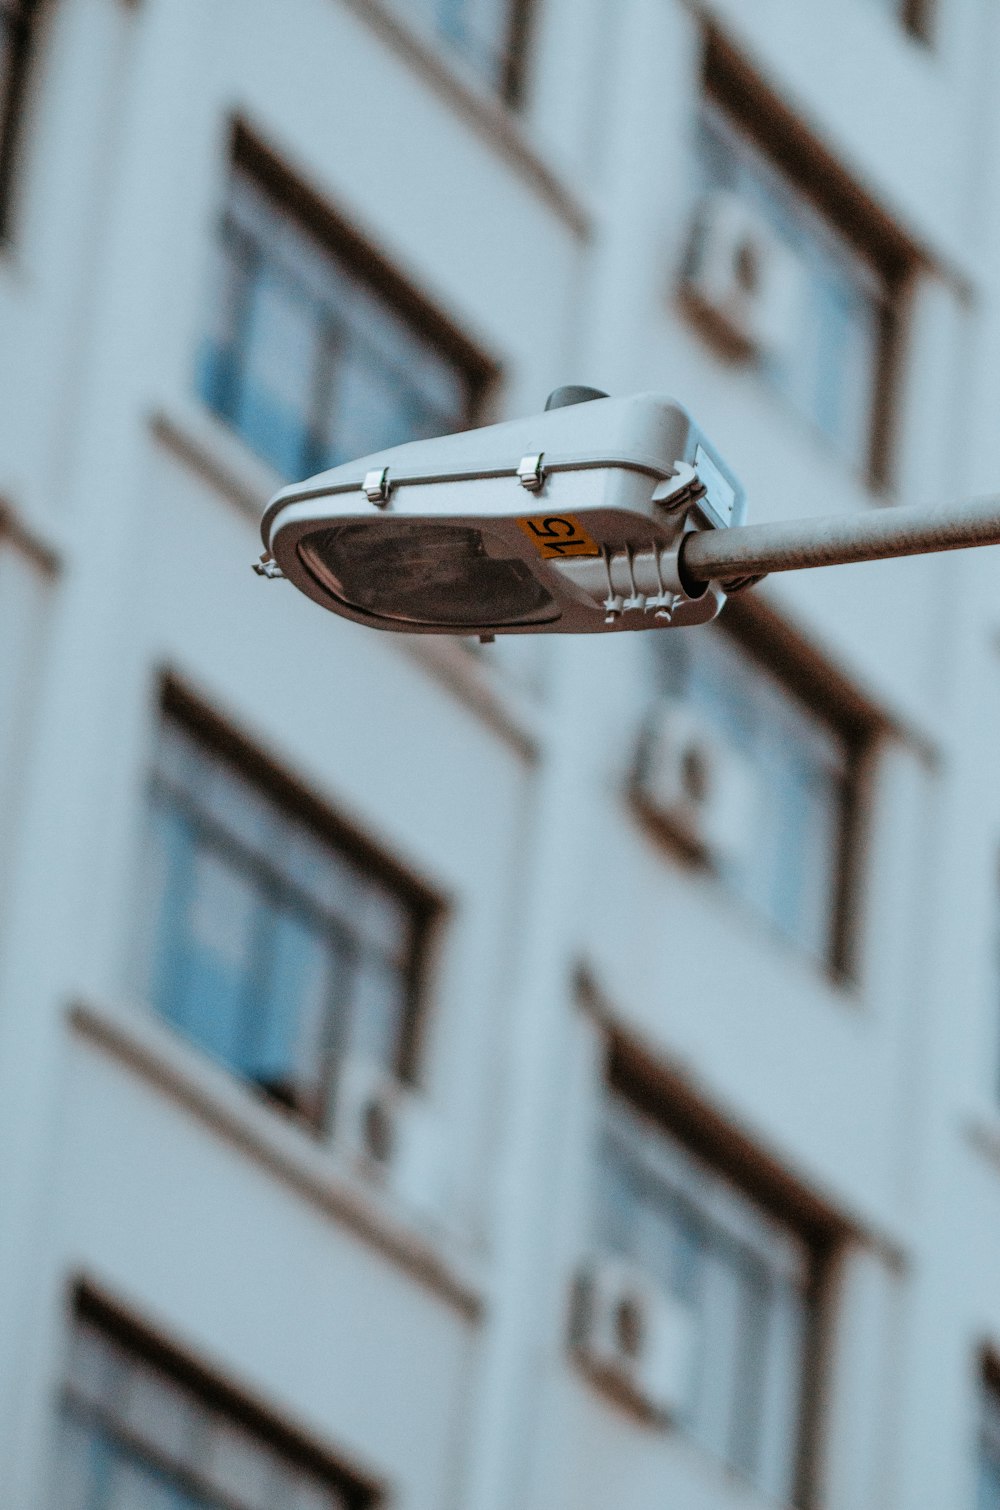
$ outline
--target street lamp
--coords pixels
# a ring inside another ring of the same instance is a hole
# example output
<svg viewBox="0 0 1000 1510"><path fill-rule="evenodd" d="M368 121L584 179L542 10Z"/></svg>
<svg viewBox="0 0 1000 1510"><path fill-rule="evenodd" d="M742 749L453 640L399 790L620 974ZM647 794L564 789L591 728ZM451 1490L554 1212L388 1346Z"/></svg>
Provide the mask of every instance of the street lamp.
<svg viewBox="0 0 1000 1510"><path fill-rule="evenodd" d="M369 626L419 633L474 634L602 631L705 622L717 615L725 596L715 581L685 581L680 561L681 543L688 532L726 529L744 518L744 491L715 449L678 404L651 394L616 400L587 389L562 389L553 394L541 415L454 435L410 443L343 465L279 492L262 520L264 575L282 575L324 607Z"/></svg>
<svg viewBox="0 0 1000 1510"><path fill-rule="evenodd" d="M991 499L933 510L896 509L824 519L744 526L745 491L715 448L679 405L655 394L613 399L592 389L566 388L553 393L543 414L477 430L402 445L337 467L280 491L268 506L260 526L265 550L256 570L265 577L286 578L313 600L347 618L383 630L489 637L499 633L587 633L691 625L714 619L729 592L767 573L1000 542L1000 499Z"/></svg>

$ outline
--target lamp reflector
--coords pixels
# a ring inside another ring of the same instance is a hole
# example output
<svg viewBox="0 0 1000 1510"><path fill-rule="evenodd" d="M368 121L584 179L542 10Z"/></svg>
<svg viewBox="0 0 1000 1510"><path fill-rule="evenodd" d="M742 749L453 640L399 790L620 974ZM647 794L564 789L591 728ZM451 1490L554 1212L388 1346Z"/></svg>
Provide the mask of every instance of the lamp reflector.
<svg viewBox="0 0 1000 1510"><path fill-rule="evenodd" d="M374 529L369 521L346 521L305 535L298 543L299 558L318 583L355 610L416 625L434 625L456 630L478 626L541 623L559 616L552 598L524 560L505 555L503 539L468 524L432 520L382 517Z"/></svg>

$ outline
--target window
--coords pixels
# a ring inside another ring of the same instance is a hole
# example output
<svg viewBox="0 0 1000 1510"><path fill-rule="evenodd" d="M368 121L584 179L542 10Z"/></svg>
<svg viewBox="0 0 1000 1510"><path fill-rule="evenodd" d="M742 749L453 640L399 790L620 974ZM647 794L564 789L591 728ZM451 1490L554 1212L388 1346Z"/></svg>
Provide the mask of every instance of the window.
<svg viewBox="0 0 1000 1510"><path fill-rule="evenodd" d="M791 1502L801 1488L802 1444L807 1414L806 1388L816 1309L817 1252L800 1232L771 1215L618 1088L607 1091L599 1139L596 1174L595 1235L600 1251L629 1258L681 1304L694 1323L695 1359L679 1426L710 1453L736 1470L776 1502Z"/></svg>
<svg viewBox="0 0 1000 1510"><path fill-rule="evenodd" d="M61 1414L53 1510L366 1510L377 1502L373 1493L302 1445L269 1426L256 1412L181 1361L115 1321L83 1311L74 1327Z"/></svg>
<svg viewBox="0 0 1000 1510"><path fill-rule="evenodd" d="M773 244L782 261L780 300L772 313L768 335L742 354L789 407L813 426L841 458L881 486L889 472L889 411L902 290L914 260L833 164L803 147L803 131L776 106L770 112L764 87L743 77L739 66L714 45L709 47L706 95L697 126L694 159L698 211L685 265L684 288L689 292L708 254L705 240L713 234L707 208L720 194L740 203ZM759 270L744 259L737 270L749 294L760 285Z"/></svg>
<svg viewBox="0 0 1000 1510"><path fill-rule="evenodd" d="M201 397L282 475L295 479L392 445L461 429L470 422L487 373L486 365L342 227L338 226L299 189L280 179L276 169L241 137L218 235L209 325L199 361L198 386Z"/></svg>
<svg viewBox="0 0 1000 1510"><path fill-rule="evenodd" d="M19 111L26 81L33 16L37 9L35 0L0 0L0 238L6 233L10 198L10 185L16 146Z"/></svg>
<svg viewBox="0 0 1000 1510"><path fill-rule="evenodd" d="M281 789L281 783L217 729L171 710L162 726L150 791L145 941L141 950L145 995L164 1017L213 1056L319 1129L329 1125L338 1065L349 1055L405 1076L410 1069L421 962L433 906L415 886L335 828L330 818Z"/></svg>
<svg viewBox="0 0 1000 1510"><path fill-rule="evenodd" d="M516 102L520 87L528 6L525 0L409 0L403 8L409 18L421 24L468 64L494 90L511 103Z"/></svg>
<svg viewBox="0 0 1000 1510"><path fill-rule="evenodd" d="M985 1368L982 1386L980 1407L981 1411L979 1443L977 1510L1000 1510L1000 1373L991 1360Z"/></svg>
<svg viewBox="0 0 1000 1510"><path fill-rule="evenodd" d="M872 730L862 716L826 701L816 671L768 658L767 636L732 603L723 624L692 633L672 632L654 637L657 681L662 694L682 701L698 712L709 734L745 766L750 791L746 841L713 863L721 883L782 936L839 973L847 971L846 907L853 822L862 761Z"/></svg>

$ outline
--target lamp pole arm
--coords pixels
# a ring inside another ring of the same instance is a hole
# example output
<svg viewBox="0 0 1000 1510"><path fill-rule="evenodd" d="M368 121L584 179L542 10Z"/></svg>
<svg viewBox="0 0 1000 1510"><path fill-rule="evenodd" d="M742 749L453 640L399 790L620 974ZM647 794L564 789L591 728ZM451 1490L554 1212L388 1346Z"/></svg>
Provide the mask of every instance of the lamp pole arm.
<svg viewBox="0 0 1000 1510"><path fill-rule="evenodd" d="M749 525L691 533L685 537L681 557L681 572L693 583L742 583L771 573L996 544L1000 544L1000 494L985 498L932 507L886 508L874 512Z"/></svg>

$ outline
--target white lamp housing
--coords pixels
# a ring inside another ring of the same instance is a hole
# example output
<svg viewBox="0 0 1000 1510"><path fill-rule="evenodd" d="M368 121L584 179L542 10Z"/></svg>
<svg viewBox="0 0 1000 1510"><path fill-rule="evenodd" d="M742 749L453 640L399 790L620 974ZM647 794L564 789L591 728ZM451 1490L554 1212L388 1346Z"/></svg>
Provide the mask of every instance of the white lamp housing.
<svg viewBox="0 0 1000 1510"><path fill-rule="evenodd" d="M508 423L404 445L343 465L278 492L262 518L262 575L284 577L325 608L371 627L408 632L490 636L497 633L600 632L703 623L717 616L725 597L719 585L685 582L677 551L686 532L741 524L745 507L743 488L709 442L677 403L654 394L621 399L595 398Z"/></svg>

